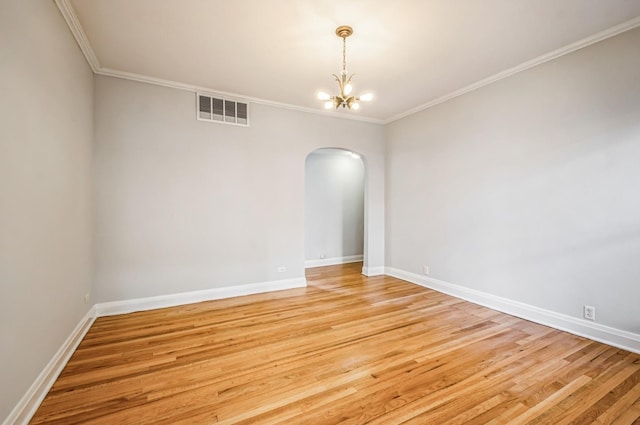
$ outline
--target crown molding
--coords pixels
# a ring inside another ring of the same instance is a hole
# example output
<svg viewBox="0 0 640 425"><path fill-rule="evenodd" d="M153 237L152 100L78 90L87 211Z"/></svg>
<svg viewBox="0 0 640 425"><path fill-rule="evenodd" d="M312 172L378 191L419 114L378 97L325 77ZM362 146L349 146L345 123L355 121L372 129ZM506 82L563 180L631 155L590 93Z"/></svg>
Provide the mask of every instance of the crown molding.
<svg viewBox="0 0 640 425"><path fill-rule="evenodd" d="M530 60L495 74L477 82L447 94L428 102L408 110L383 121L385 125L421 111L435 106L462 95L509 77L513 75L573 52L640 26L640 16L637 17L605 30Z"/></svg>
<svg viewBox="0 0 640 425"><path fill-rule="evenodd" d="M93 72L96 74L135 81L172 88L180 90L218 95L222 97L247 101L253 103L302 112L316 114L329 117L360 121L377 124L383 124L383 120L362 116L337 114L334 112L299 106L240 94L213 89L208 87L200 86L138 74L101 67L97 70Z"/></svg>
<svg viewBox="0 0 640 425"><path fill-rule="evenodd" d="M92 70L95 74L101 67L100 64L79 21L75 12L69 0L55 0L55 3L60 11L72 33Z"/></svg>
<svg viewBox="0 0 640 425"><path fill-rule="evenodd" d="M311 113L330 117L360 121L377 124L383 124L383 120L363 116L338 114L334 112L305 107L232 93L201 86L197 86L185 83L157 78L140 74L132 73L103 67L100 63L69 0L54 0L92 70L95 74L141 82L193 92L201 92L219 95L223 97L247 100L253 103L302 112Z"/></svg>
<svg viewBox="0 0 640 425"><path fill-rule="evenodd" d="M331 117L365 122L377 124L387 124L448 101L455 98L521 72L630 30L640 26L640 15L634 18L590 36L500 72L423 104L386 119L377 119L363 116L338 114L334 112L257 98L169 80L102 67L95 54L69 0L54 0L82 51L93 72L97 74L168 87L186 91L203 92L228 97L246 100L258 104Z"/></svg>

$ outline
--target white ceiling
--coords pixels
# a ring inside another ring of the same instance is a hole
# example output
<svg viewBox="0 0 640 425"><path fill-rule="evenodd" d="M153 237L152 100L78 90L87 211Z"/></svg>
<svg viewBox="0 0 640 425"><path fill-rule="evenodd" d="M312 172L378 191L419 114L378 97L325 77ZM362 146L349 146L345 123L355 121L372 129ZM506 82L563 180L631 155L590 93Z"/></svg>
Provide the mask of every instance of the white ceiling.
<svg viewBox="0 0 640 425"><path fill-rule="evenodd" d="M321 111L323 104L314 98L318 90L337 92L337 85L330 74L339 72L341 64L341 39L334 34L335 27L344 24L354 27L354 35L347 39L347 70L357 75L353 78L354 93L374 92L376 98L358 111L333 112L371 120L387 121L504 71L582 40L578 46L602 37L598 33L619 26L606 34L640 25L640 0L266 0L58 0L58 5L72 6L80 25L88 40L88 46L95 54L97 72L118 75L129 74L206 88L219 93L227 93Z"/></svg>

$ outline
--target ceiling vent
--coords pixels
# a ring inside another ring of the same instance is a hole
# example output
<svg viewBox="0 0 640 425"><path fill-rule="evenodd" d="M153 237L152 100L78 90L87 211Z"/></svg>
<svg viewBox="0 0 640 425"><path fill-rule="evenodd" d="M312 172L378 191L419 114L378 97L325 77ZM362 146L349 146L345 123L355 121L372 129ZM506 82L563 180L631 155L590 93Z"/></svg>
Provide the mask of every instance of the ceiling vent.
<svg viewBox="0 0 640 425"><path fill-rule="evenodd" d="M197 97L197 120L244 126L249 126L248 113L248 103L200 94L198 92Z"/></svg>

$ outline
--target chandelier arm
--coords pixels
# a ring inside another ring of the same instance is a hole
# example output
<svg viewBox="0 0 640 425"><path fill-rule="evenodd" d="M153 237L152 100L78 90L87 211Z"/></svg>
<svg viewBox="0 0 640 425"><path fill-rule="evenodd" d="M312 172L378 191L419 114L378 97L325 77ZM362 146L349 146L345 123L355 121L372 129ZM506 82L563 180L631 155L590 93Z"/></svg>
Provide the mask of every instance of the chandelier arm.
<svg viewBox="0 0 640 425"><path fill-rule="evenodd" d="M341 77L343 78L338 77L336 74L332 74L335 78L339 86L340 92L340 97L344 98L345 94L344 93L344 88L346 84L344 81L344 76Z"/></svg>
<svg viewBox="0 0 640 425"><path fill-rule="evenodd" d="M346 81L345 85L350 83L351 79L356 75L355 73L351 75L351 77L350 75Z"/></svg>

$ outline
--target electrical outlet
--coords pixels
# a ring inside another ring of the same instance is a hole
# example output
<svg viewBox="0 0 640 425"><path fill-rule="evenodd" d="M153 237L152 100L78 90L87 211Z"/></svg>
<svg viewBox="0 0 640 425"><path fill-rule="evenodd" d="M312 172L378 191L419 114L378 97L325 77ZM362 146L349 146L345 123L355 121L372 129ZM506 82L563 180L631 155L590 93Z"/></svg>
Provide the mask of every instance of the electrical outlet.
<svg viewBox="0 0 640 425"><path fill-rule="evenodd" d="M428 275L429 275L429 266L425 265L423 267L423 274Z"/></svg>
<svg viewBox="0 0 640 425"><path fill-rule="evenodd" d="M84 300L85 304L88 304L90 299L90 293L86 293L84 296Z"/></svg>
<svg viewBox="0 0 640 425"><path fill-rule="evenodd" d="M584 317L585 319L595 321L595 317L596 311L595 307L586 305L584 305Z"/></svg>
<svg viewBox="0 0 640 425"><path fill-rule="evenodd" d="M285 266L281 266L277 268L277 272L279 273L283 273L286 272L286 268Z"/></svg>

